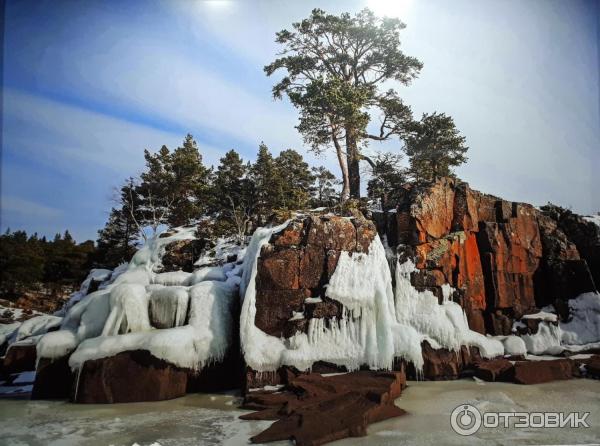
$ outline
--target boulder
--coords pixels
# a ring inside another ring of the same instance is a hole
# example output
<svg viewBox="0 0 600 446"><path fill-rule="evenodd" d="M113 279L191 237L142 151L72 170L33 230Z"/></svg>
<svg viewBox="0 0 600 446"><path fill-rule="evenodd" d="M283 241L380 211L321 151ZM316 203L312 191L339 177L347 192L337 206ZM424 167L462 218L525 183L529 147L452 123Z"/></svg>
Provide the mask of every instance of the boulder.
<svg viewBox="0 0 600 446"><path fill-rule="evenodd" d="M4 357L2 360L2 364L1 371L6 374L18 373L28 371L32 371L36 369L36 344L26 344L24 345L13 345L9 346Z"/></svg>
<svg viewBox="0 0 600 446"><path fill-rule="evenodd" d="M476 377L485 381L501 381L512 382L514 379L514 366L512 362L503 358L498 358L498 359L476 362L475 373Z"/></svg>
<svg viewBox="0 0 600 446"><path fill-rule="evenodd" d="M47 399L62 399L69 398L72 393L74 382L74 375L68 363L69 357L64 357L52 360L47 358L40 358L37 365L36 374L31 396L32 400Z"/></svg>
<svg viewBox="0 0 600 446"><path fill-rule="evenodd" d="M573 378L573 362L568 359L556 359L558 360L528 361L517 361L514 366L514 382L518 384L536 384L559 380L565 380Z"/></svg>
<svg viewBox="0 0 600 446"><path fill-rule="evenodd" d="M179 397L186 394L188 371L177 367L155 357L150 352L143 350L136 350L123 352L111 357L86 361L79 372L72 398L73 402L80 403L117 403L166 400Z"/></svg>
<svg viewBox="0 0 600 446"><path fill-rule="evenodd" d="M424 363L422 372L416 371L412 364L408 364L407 371L408 377L412 379L439 380L450 380L457 379L472 370L477 362L481 360L479 352L476 347L472 347L462 346L460 351L453 351L443 348L439 349L435 349L425 340L421 345Z"/></svg>

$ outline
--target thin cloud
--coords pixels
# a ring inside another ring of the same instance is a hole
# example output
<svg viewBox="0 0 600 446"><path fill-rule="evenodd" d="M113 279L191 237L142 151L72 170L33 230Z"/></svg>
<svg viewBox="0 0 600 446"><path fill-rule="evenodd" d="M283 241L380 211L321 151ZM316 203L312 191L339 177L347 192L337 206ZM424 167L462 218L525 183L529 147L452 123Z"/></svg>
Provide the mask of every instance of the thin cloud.
<svg viewBox="0 0 600 446"><path fill-rule="evenodd" d="M15 213L22 217L54 219L63 215L63 211L43 204L24 199L14 196L3 196L0 200L0 206L3 214L8 213Z"/></svg>

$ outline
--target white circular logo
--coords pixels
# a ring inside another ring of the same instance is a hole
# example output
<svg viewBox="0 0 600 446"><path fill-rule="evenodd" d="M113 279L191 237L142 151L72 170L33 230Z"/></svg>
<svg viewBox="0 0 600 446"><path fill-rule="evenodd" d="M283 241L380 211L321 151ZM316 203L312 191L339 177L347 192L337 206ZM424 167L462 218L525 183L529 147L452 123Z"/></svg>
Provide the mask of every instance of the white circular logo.
<svg viewBox="0 0 600 446"><path fill-rule="evenodd" d="M482 422L482 416L479 410L473 406L466 403L455 408L451 414L451 426L454 431L460 435L467 436L471 435L477 432L481 426Z"/></svg>

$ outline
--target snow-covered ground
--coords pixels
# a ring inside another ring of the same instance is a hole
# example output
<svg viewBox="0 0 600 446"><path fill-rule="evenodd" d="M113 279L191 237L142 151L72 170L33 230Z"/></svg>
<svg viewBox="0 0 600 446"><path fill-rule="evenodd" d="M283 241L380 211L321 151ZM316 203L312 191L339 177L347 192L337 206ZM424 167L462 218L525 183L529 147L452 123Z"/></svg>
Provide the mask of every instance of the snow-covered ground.
<svg viewBox="0 0 600 446"><path fill-rule="evenodd" d="M366 437L344 439L331 445L349 446L354 445L422 445L441 444L446 445L597 444L600 437L600 388L597 382L583 379L528 386L504 383L485 383L469 380L438 382L412 382L395 404L409 412L405 416L370 425ZM0 400L0 445L59 446L107 446L131 446L136 443L141 446L176 446L219 445L247 445L249 438L269 426L269 421L254 422L239 420L238 398L230 394L196 394L165 402L110 405L78 405L54 401ZM503 429L482 429L473 436L463 438L450 429L450 414L455 407L465 403L473 404L481 411L529 411L534 412L565 411L591 412L587 420L591 427L576 429ZM275 442L274 446L291 446L291 442Z"/></svg>

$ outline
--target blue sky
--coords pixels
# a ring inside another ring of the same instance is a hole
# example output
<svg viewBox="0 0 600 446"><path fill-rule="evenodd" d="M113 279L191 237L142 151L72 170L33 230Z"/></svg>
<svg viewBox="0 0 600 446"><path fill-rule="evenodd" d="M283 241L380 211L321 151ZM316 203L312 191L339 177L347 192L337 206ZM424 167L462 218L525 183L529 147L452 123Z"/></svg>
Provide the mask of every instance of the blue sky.
<svg viewBox="0 0 600 446"><path fill-rule="evenodd" d="M69 229L79 241L94 237L107 218L114 187L143 168L143 149L157 150L163 143L174 149L189 131L197 138L206 163L213 165L226 150L234 148L249 160L263 139L275 153L292 146L303 153L311 164L323 164L337 173L334 157L316 158L308 153L295 129L297 113L286 101L273 102L270 92L273 80L264 76L261 68L276 56L275 32L308 15L314 6L333 12L356 11L367 5L378 13L399 16L407 25L402 37L404 51L425 63L419 78L411 86L398 89L417 115L434 110L451 114L470 146L469 162L456 173L478 190L537 205L552 201L585 214L600 211L600 164L599 5L598 1L506 0L466 0L267 1L79 1L7 0L3 54L1 226L49 235ZM396 142L380 147L372 144L371 150L399 150Z"/></svg>

